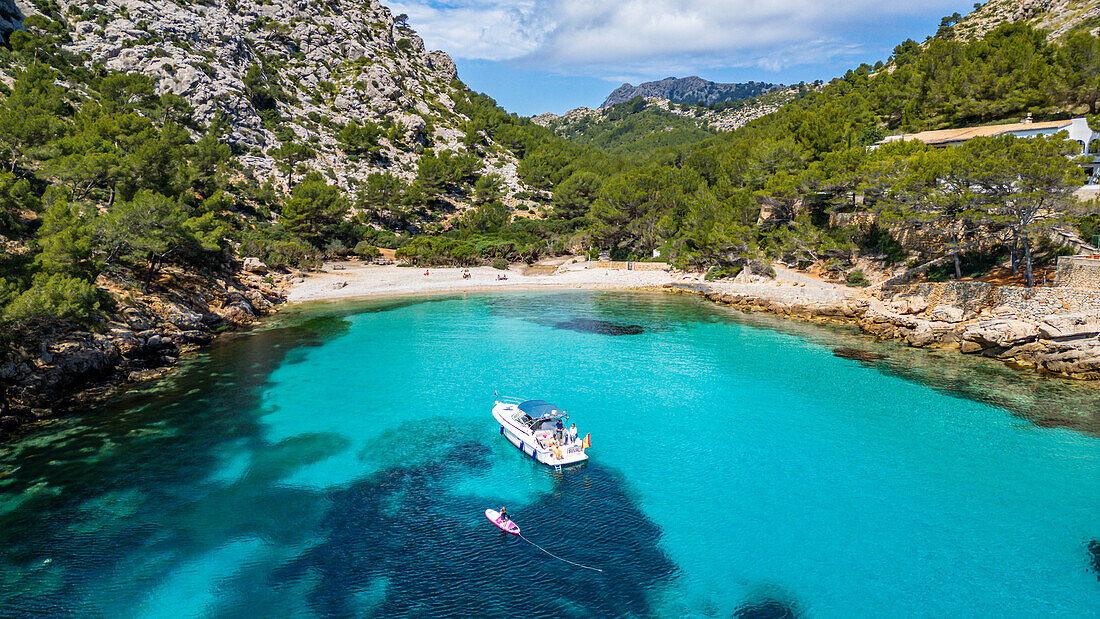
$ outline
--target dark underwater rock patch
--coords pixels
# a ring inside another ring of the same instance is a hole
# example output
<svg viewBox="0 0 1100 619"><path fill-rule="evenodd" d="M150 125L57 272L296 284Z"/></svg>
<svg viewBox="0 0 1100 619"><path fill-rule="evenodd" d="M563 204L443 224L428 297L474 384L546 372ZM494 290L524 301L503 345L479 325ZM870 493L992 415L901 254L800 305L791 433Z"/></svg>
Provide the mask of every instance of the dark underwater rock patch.
<svg viewBox="0 0 1100 619"><path fill-rule="evenodd" d="M833 354L838 357L862 361L871 361L884 359L888 358L888 355L849 347L839 347L833 349Z"/></svg>
<svg viewBox="0 0 1100 619"><path fill-rule="evenodd" d="M565 321L556 322L554 327L560 329L571 330L579 332L613 336L628 335L636 335L644 333L644 328L639 325L622 324L601 320L581 318L576 318Z"/></svg>
<svg viewBox="0 0 1100 619"><path fill-rule="evenodd" d="M531 505L508 505L510 514L524 527L524 536L577 562L606 570L599 575L553 560L522 540L497 531L481 516L485 508L500 503L450 494L446 488L455 475L491 467L491 450L460 442L451 454L425 465L388 468L329 496L332 505L321 526L326 540L271 575L270 582L281 583L318 579L307 595L311 608L320 615L349 616L365 610L356 594L383 580L386 584L370 613L379 616L643 616L652 614L645 592L670 584L677 568L659 547L660 531L640 510L617 474L594 465L556 476L556 491Z"/></svg>
<svg viewBox="0 0 1100 619"><path fill-rule="evenodd" d="M799 614L792 604L776 599L764 598L764 599L746 601L734 611L733 617L737 619L797 619Z"/></svg>
<svg viewBox="0 0 1100 619"><path fill-rule="evenodd" d="M1091 568L1097 575L1098 580L1100 580L1100 540L1091 540L1088 544L1087 552L1089 556L1089 563Z"/></svg>

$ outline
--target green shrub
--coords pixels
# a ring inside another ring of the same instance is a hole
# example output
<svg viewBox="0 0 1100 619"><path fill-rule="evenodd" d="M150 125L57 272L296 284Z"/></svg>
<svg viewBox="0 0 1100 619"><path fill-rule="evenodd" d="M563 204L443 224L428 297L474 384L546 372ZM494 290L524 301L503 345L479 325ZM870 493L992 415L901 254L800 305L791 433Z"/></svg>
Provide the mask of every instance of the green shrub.
<svg viewBox="0 0 1100 619"><path fill-rule="evenodd" d="M80 325L90 324L97 315L99 307L98 296L95 286L85 280L62 274L38 274L34 279L31 288L16 297L5 310L4 319L18 327L47 324L72 323Z"/></svg>
<svg viewBox="0 0 1100 619"><path fill-rule="evenodd" d="M492 267L501 270L508 270L509 266L509 262L503 258L497 258L492 261Z"/></svg>
<svg viewBox="0 0 1100 619"><path fill-rule="evenodd" d="M713 281L719 279L730 278L734 278L743 270L743 266L739 266L722 268L718 267L711 267L703 278L707 281Z"/></svg>
<svg viewBox="0 0 1100 619"><path fill-rule="evenodd" d="M850 286L857 286L864 287L869 285L870 283L866 278L861 269L854 269L846 274L846 283Z"/></svg>
<svg viewBox="0 0 1100 619"><path fill-rule="evenodd" d="M266 238L257 236L244 240L241 244L237 253L242 256L255 256L272 268L307 268L319 266L321 262L321 258L318 252L310 245L298 239L282 238Z"/></svg>
<svg viewBox="0 0 1100 619"><path fill-rule="evenodd" d="M381 256L380 249L368 241L364 240L355 245L353 252L360 257L364 259L373 259Z"/></svg>

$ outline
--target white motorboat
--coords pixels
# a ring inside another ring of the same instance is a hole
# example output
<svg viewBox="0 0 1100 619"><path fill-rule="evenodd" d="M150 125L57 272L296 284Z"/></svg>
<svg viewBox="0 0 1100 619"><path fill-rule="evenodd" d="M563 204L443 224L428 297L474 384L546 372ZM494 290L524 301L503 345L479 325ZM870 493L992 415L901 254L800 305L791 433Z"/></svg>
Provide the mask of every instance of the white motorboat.
<svg viewBox="0 0 1100 619"><path fill-rule="evenodd" d="M569 465L586 461L588 457L585 452L590 437L571 437L568 430L558 433L559 420L563 426L568 416L554 405L542 400L522 400L511 398L504 398L495 402L492 411L493 416L500 426L500 433L525 454L538 462L551 466Z"/></svg>

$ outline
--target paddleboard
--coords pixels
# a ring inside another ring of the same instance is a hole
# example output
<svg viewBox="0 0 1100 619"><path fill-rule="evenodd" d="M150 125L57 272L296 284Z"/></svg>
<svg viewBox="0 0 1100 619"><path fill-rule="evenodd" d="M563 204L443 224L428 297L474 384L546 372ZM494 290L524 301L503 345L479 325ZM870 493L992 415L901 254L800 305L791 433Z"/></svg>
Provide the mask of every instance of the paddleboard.
<svg viewBox="0 0 1100 619"><path fill-rule="evenodd" d="M501 520L499 511L488 509L485 512L485 517L502 530L511 534L516 535L520 535L520 527L511 520L509 519Z"/></svg>

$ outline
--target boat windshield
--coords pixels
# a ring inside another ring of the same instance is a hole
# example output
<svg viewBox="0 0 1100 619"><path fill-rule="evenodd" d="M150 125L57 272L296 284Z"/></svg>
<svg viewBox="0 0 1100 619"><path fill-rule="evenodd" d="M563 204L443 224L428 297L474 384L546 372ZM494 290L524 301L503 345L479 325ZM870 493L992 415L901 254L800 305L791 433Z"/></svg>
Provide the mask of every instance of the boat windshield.
<svg viewBox="0 0 1100 619"><path fill-rule="evenodd" d="M530 426L533 432L542 431L553 431L556 427L557 418L539 418L531 421Z"/></svg>
<svg viewBox="0 0 1100 619"><path fill-rule="evenodd" d="M531 432L544 431L552 431L556 429L556 424L559 419L565 420L568 416L562 411L552 404L541 400L528 400L516 406L522 413L522 422L531 428Z"/></svg>

